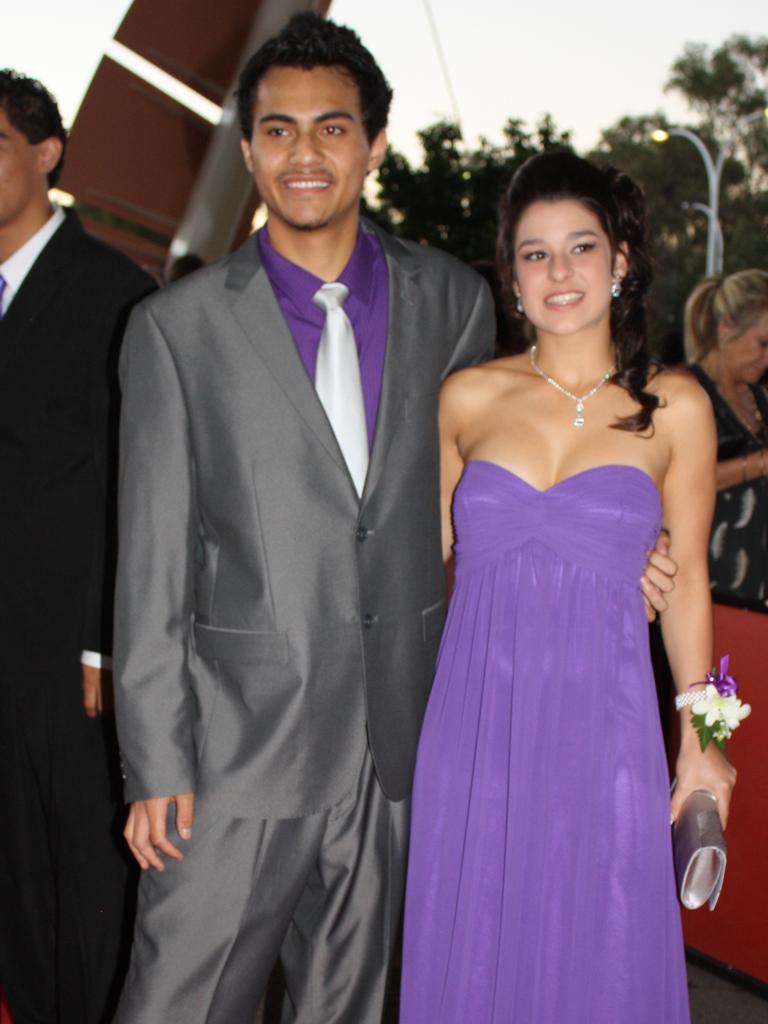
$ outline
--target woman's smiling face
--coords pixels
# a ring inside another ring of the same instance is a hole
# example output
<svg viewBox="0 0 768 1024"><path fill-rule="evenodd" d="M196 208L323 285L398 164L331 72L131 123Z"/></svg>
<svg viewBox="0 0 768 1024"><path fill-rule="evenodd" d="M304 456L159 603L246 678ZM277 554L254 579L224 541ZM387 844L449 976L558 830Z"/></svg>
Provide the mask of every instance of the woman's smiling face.
<svg viewBox="0 0 768 1024"><path fill-rule="evenodd" d="M516 282L526 315L539 331L560 335L568 335L610 320L611 286L614 277L623 278L628 264L622 251L613 254L609 238L595 213L576 199L536 200L523 213L517 225L514 250Z"/></svg>

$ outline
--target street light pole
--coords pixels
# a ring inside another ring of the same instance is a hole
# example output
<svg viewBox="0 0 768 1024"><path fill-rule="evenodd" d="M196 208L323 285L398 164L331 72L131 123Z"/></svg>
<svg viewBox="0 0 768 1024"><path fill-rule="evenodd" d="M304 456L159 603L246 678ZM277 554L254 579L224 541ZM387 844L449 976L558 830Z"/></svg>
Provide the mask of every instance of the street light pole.
<svg viewBox="0 0 768 1024"><path fill-rule="evenodd" d="M673 136L685 138L694 145L701 157L706 170L708 187L708 204L695 203L690 205L707 214L708 222L706 268L706 277L722 274L724 245L722 229L719 220L719 194L723 168L726 160L741 133L734 134L720 149L714 159L700 137L693 131L681 128L671 128L667 130L659 129L651 133L653 141L664 142ZM738 127L743 128L746 124L762 118L768 119L768 106L743 118L738 122Z"/></svg>
<svg viewBox="0 0 768 1024"><path fill-rule="evenodd" d="M686 129L673 129L668 133L672 136L678 136L688 139L699 151L706 168L708 187L708 224L706 270L706 276L720 275L722 271L722 245L720 249L720 260L717 259L717 239L720 232L719 213L719 195L722 173L726 158L731 148L730 144L720 149L714 161L706 147L698 135Z"/></svg>
<svg viewBox="0 0 768 1024"><path fill-rule="evenodd" d="M723 261L723 237L722 226L718 220L716 226L716 251L714 263L715 268L715 272L718 276L722 273ZM686 202L681 203L681 208L685 210L695 210L704 214L709 218L710 207L705 204L700 202Z"/></svg>

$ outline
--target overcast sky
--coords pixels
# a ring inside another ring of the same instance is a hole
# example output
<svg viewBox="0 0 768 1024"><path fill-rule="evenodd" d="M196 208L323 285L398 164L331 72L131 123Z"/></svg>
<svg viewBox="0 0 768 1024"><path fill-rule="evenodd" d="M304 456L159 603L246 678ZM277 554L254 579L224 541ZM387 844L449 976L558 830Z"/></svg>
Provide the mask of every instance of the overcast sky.
<svg viewBox="0 0 768 1024"><path fill-rule="evenodd" d="M509 0L430 0L467 140L473 144L480 133L499 141L503 122L512 115L532 124L546 111L552 114L559 128L572 130L577 147L586 149L596 143L600 130L624 115L664 110L671 120L691 119L683 104L662 89L670 67L689 40L716 46L733 34L768 35L768 6L764 0L730 0L716 3L699 0L646 0L621 4L614 0L543 0L522 4ZM103 49L130 5L124 0L5 0L0 33L0 66L13 66L43 80L56 95L66 120L70 123ZM375 55L396 90L389 135L396 147L413 156L418 152L414 131L453 111L431 32L424 0L332 0L330 16L355 28Z"/></svg>

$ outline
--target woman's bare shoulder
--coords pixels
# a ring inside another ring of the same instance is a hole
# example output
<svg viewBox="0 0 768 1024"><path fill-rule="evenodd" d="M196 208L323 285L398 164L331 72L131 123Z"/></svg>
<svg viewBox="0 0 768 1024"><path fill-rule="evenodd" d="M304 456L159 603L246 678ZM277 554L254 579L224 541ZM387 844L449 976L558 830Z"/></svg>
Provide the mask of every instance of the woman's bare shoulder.
<svg viewBox="0 0 768 1024"><path fill-rule="evenodd" d="M686 367L658 368L648 382L647 390L659 397L663 408L695 409L710 410L711 404L708 395L694 375Z"/></svg>
<svg viewBox="0 0 768 1024"><path fill-rule="evenodd" d="M714 420L712 406L709 397L696 378L686 368L671 368L658 370L646 387L648 391L658 396L660 403L658 410L654 414L654 422L662 429L670 430L675 434L682 432L693 437L703 431L709 432L712 428Z"/></svg>
<svg viewBox="0 0 768 1024"><path fill-rule="evenodd" d="M529 365L527 357L517 355L495 359L480 365L458 371L447 378L443 383L441 390L441 404L453 406L472 405L493 399L515 385Z"/></svg>

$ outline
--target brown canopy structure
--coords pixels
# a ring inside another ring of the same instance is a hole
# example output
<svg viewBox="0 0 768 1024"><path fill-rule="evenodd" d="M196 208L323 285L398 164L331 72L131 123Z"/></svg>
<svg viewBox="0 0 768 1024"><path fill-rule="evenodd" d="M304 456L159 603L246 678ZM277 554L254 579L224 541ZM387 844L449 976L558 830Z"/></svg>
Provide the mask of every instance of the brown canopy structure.
<svg viewBox="0 0 768 1024"><path fill-rule="evenodd" d="M193 251L208 262L226 253L248 233L256 200L241 158L232 95L242 61L299 10L327 11L329 0L193 0L134 0L115 36L115 41L222 109L217 124L205 118L106 54L100 62L74 123L61 189L74 195L87 228L159 275L169 257Z"/></svg>

